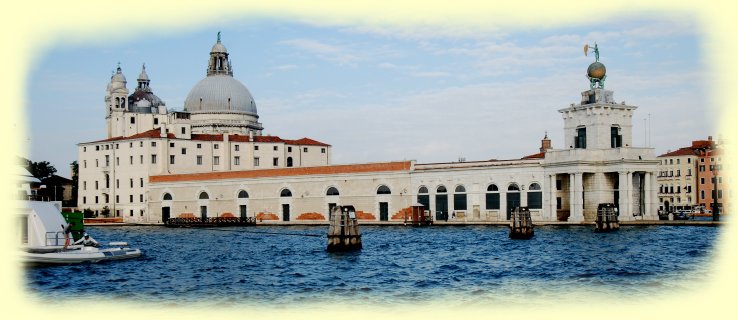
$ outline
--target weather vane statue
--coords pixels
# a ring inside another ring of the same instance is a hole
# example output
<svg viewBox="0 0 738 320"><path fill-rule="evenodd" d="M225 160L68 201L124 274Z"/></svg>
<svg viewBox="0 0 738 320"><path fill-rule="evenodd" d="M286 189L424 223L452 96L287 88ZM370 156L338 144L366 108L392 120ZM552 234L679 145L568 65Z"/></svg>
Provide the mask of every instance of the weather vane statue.
<svg viewBox="0 0 738 320"><path fill-rule="evenodd" d="M605 65L599 62L599 50L597 44L595 43L594 47L591 47L587 44L584 45L584 53L586 57L590 49L595 53L595 61L588 68L587 73L587 77L590 81L590 88L593 89L597 88L604 89L604 85L606 76L606 70Z"/></svg>

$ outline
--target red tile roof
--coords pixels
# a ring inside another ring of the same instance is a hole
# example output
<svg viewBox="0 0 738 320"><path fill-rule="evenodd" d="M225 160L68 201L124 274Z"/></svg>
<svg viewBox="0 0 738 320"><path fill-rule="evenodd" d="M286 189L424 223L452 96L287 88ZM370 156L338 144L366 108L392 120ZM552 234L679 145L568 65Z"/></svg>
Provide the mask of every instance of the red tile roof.
<svg viewBox="0 0 738 320"><path fill-rule="evenodd" d="M658 157L682 156L691 155L697 155L696 151L693 148L689 147L684 147L686 148L681 148L677 150L666 153L659 156Z"/></svg>
<svg viewBox="0 0 738 320"><path fill-rule="evenodd" d="M541 159L545 158L545 152L540 152L538 153L526 156L520 159Z"/></svg>
<svg viewBox="0 0 738 320"><path fill-rule="evenodd" d="M162 175L149 177L149 182L154 183L213 180L236 179L247 179L272 177L293 176L349 174L356 173L379 172L406 171L410 171L411 162L407 161L401 162L392 162L361 164L339 165L308 167L284 168L241 171L232 171L180 174Z"/></svg>
<svg viewBox="0 0 738 320"><path fill-rule="evenodd" d="M303 138L296 140L289 140L283 139L277 136L254 136L254 142L271 143L283 143L291 145L331 146L330 145L308 138ZM129 140L144 138L160 138L160 129L153 129L147 131L126 137L122 136L109 138L107 139L89 142L90 143ZM202 141L223 141L223 134L191 134L191 140ZM232 134L228 136L229 141L242 142L251 142L251 138L247 135ZM177 139L173 133L168 133L167 136L170 139Z"/></svg>

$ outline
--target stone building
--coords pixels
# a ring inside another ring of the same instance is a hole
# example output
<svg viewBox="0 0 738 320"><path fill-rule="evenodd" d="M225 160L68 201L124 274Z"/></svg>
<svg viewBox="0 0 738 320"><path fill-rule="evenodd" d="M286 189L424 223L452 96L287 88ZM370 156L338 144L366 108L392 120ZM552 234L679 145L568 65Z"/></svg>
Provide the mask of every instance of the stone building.
<svg viewBox="0 0 738 320"><path fill-rule="evenodd" d="M422 164L412 161L348 164L331 164L331 145L307 138L292 140L263 135L253 98L247 89L234 78L227 51L218 38L210 53L206 77L192 88L180 112L167 111L164 103L154 96L144 69L139 77L137 90L143 93L129 95L120 68L112 78L106 98L108 129L107 139L78 144L80 169L79 207L101 210L106 207L129 221L159 223L171 217L245 216L277 221L315 220L328 222L330 207L337 205L354 205L358 219L376 221L403 220L411 205L420 201L439 220L476 221L506 221L515 206L528 206L535 221L568 221L577 223L594 221L599 203L614 203L619 209L621 220L657 219L656 161L652 149L632 147L632 117L637 107L614 101L613 92L604 88L604 64L595 61L588 70L591 86L581 94L582 100L558 111L563 116L565 141L560 149L553 148L547 136L542 139L540 153L517 159Z"/></svg>

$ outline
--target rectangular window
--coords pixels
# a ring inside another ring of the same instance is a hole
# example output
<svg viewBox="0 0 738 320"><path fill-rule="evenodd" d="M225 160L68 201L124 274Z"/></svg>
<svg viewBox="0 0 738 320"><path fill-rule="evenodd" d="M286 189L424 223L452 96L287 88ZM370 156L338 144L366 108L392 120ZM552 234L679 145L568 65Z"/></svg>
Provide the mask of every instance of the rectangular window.
<svg viewBox="0 0 738 320"><path fill-rule="evenodd" d="M151 142L151 147L156 147L156 142L154 141Z"/></svg>
<svg viewBox="0 0 738 320"><path fill-rule="evenodd" d="M308 148L306 147L304 147L303 150L303 152L307 153L308 152Z"/></svg>
<svg viewBox="0 0 738 320"><path fill-rule="evenodd" d="M239 145L234 145L234 149L235 151L239 151Z"/></svg>
<svg viewBox="0 0 738 320"><path fill-rule="evenodd" d="M86 185L87 185L85 180L83 183L83 190L86 190Z"/></svg>
<svg viewBox="0 0 738 320"><path fill-rule="evenodd" d="M260 158L256 157L254 159L254 166L259 166L259 159Z"/></svg>
<svg viewBox="0 0 738 320"><path fill-rule="evenodd" d="M143 141L140 141L140 142L139 146L142 147L143 147Z"/></svg>
<svg viewBox="0 0 738 320"><path fill-rule="evenodd" d="M673 159L669 159L669 164L673 164Z"/></svg>
<svg viewBox="0 0 738 320"><path fill-rule="evenodd" d="M181 154L185 155L186 153L186 148L182 148L181 150Z"/></svg>
<svg viewBox="0 0 738 320"><path fill-rule="evenodd" d="M214 144L213 147L215 149L219 149L219 144Z"/></svg>
<svg viewBox="0 0 738 320"><path fill-rule="evenodd" d="M196 158L196 164L198 165L202 165L202 159L203 159L201 155L198 155Z"/></svg>
<svg viewBox="0 0 738 320"><path fill-rule="evenodd" d="M131 141L129 144L129 148L133 148L133 144Z"/></svg>
<svg viewBox="0 0 738 320"><path fill-rule="evenodd" d="M83 204L86 204L86 197L83 197Z"/></svg>
<svg viewBox="0 0 738 320"><path fill-rule="evenodd" d="M140 155L140 164L143 164L144 162L144 156L142 155Z"/></svg>
<svg viewBox="0 0 738 320"><path fill-rule="evenodd" d="M121 202L119 200L119 195L116 195L116 203L117 203Z"/></svg>
<svg viewBox="0 0 738 320"><path fill-rule="evenodd" d="M99 151L99 149L100 151L99 146L94 146L96 147L96 151Z"/></svg>
<svg viewBox="0 0 738 320"><path fill-rule="evenodd" d="M176 147L175 146L175 145L172 141L170 144L171 149L172 148Z"/></svg>
<svg viewBox="0 0 738 320"><path fill-rule="evenodd" d="M116 188L120 188L119 179L116 179Z"/></svg>
<svg viewBox="0 0 738 320"><path fill-rule="evenodd" d="M158 118L154 118L154 125L157 125L158 123Z"/></svg>
<svg viewBox="0 0 738 320"><path fill-rule="evenodd" d="M717 198L720 199L722 199L722 190L718 190L718 194Z"/></svg>
<svg viewBox="0 0 738 320"><path fill-rule="evenodd" d="M143 198L143 194L140 194L139 198L141 203L142 202L144 201Z"/></svg>
<svg viewBox="0 0 738 320"><path fill-rule="evenodd" d="M675 159L677 160L677 164L680 164L680 159Z"/></svg>
<svg viewBox="0 0 738 320"><path fill-rule="evenodd" d="M454 209L457 210L467 210L467 199L466 194L454 194Z"/></svg>
<svg viewBox="0 0 738 320"><path fill-rule="evenodd" d="M170 155L170 164L174 164L175 162L175 157L174 155Z"/></svg>
<svg viewBox="0 0 738 320"><path fill-rule="evenodd" d="M129 195L129 202L132 203L133 203L133 195Z"/></svg>
<svg viewBox="0 0 738 320"><path fill-rule="evenodd" d="M143 178L140 178L140 187L144 187L144 183Z"/></svg>
<svg viewBox="0 0 738 320"><path fill-rule="evenodd" d="M292 147L288 147L287 149L289 149L286 151L291 152L292 152Z"/></svg>
<svg viewBox="0 0 738 320"><path fill-rule="evenodd" d="M83 152L86 152L86 147L83 147Z"/></svg>
<svg viewBox="0 0 738 320"><path fill-rule="evenodd" d="M130 180L130 188L133 188L134 184L132 177Z"/></svg>
<svg viewBox="0 0 738 320"><path fill-rule="evenodd" d="M97 181L95 181L95 190L98 190L99 188L99 182Z"/></svg>
<svg viewBox="0 0 738 320"><path fill-rule="evenodd" d="M132 166L133 162L133 156L129 156L129 162Z"/></svg>
<svg viewBox="0 0 738 320"><path fill-rule="evenodd" d="M556 209L560 210L562 207L562 201L561 197L557 197L556 200Z"/></svg>
<svg viewBox="0 0 738 320"><path fill-rule="evenodd" d="M542 195L543 193L539 191L531 191L533 192L528 192L527 197L528 195L528 205L530 209L542 209Z"/></svg>
<svg viewBox="0 0 738 320"><path fill-rule="evenodd" d="M151 155L151 162L152 164L156 164L156 155Z"/></svg>
<svg viewBox="0 0 738 320"><path fill-rule="evenodd" d="M185 127L182 127L181 130L181 134L185 134L186 132L186 131Z"/></svg>
<svg viewBox="0 0 738 320"><path fill-rule="evenodd" d="M133 210L130 210L129 216L133 216Z"/></svg>
<svg viewBox="0 0 738 320"><path fill-rule="evenodd" d="M276 151L278 151L278 146L273 146L273 150Z"/></svg>
<svg viewBox="0 0 738 320"><path fill-rule="evenodd" d="M276 166L274 167L278 166L279 159L280 158L277 157L273 158L273 166Z"/></svg>
<svg viewBox="0 0 738 320"><path fill-rule="evenodd" d="M97 205L98 201L98 196L95 196L95 202Z"/></svg>
<svg viewBox="0 0 738 320"><path fill-rule="evenodd" d="M96 167L99 167L99 159L95 159L96 165Z"/></svg>
<svg viewBox="0 0 738 320"><path fill-rule="evenodd" d="M326 149L325 148L321 148L321 153L326 153Z"/></svg>
<svg viewBox="0 0 738 320"><path fill-rule="evenodd" d="M700 198L704 200L705 198L705 191L703 190L701 190L700 196L702 197Z"/></svg>
<svg viewBox="0 0 738 320"><path fill-rule="evenodd" d="M254 148L254 150L259 150L259 146L257 145L255 145Z"/></svg>
<svg viewBox="0 0 738 320"><path fill-rule="evenodd" d="M202 145L199 143L195 146L199 149L201 149Z"/></svg>
<svg viewBox="0 0 738 320"><path fill-rule="evenodd" d="M135 124L135 117L131 117L130 119L130 123L133 124Z"/></svg>
<svg viewBox="0 0 738 320"><path fill-rule="evenodd" d="M688 171L687 172L687 176L691 176L692 175L691 170L692 169L687 169Z"/></svg>
<svg viewBox="0 0 738 320"><path fill-rule="evenodd" d="M87 168L87 162L85 159L83 162L83 168Z"/></svg>
<svg viewBox="0 0 738 320"><path fill-rule="evenodd" d="M704 158L701 158L700 161L702 163L704 163Z"/></svg>
<svg viewBox="0 0 738 320"><path fill-rule="evenodd" d="M119 144L115 144L115 149L119 149Z"/></svg>
<svg viewBox="0 0 738 320"><path fill-rule="evenodd" d="M234 159L234 165L240 165L240 158L239 156L235 156Z"/></svg>
<svg viewBox="0 0 738 320"><path fill-rule="evenodd" d="M679 177L680 175L680 169L677 169L676 176Z"/></svg>
<svg viewBox="0 0 738 320"><path fill-rule="evenodd" d="M486 196L486 209L489 210L499 210L500 208L500 197L499 193L487 193Z"/></svg>
<svg viewBox="0 0 738 320"><path fill-rule="evenodd" d="M575 129L577 130L577 134L575 137L575 148L581 148L585 149L586 147L586 127L582 128Z"/></svg>
<svg viewBox="0 0 738 320"><path fill-rule="evenodd" d="M622 146L622 135L619 134L619 127L615 126L611 127L611 148L618 148Z"/></svg>
<svg viewBox="0 0 738 320"><path fill-rule="evenodd" d="M105 155L105 166L107 166L105 167L110 166L110 157L109 155Z"/></svg>
<svg viewBox="0 0 738 320"><path fill-rule="evenodd" d="M691 162L691 158L688 158L687 161L688 164L692 163Z"/></svg>
<svg viewBox="0 0 738 320"><path fill-rule="evenodd" d="M219 156L214 156L213 159L213 165L219 165Z"/></svg>

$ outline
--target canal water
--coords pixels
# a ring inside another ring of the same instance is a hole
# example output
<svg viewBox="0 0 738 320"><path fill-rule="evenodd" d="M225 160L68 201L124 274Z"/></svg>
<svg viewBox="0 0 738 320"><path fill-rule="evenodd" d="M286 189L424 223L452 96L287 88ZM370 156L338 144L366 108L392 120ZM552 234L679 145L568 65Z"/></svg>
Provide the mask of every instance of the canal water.
<svg viewBox="0 0 738 320"><path fill-rule="evenodd" d="M313 226L182 229L145 226L122 227L87 227L88 232L101 241L126 241L145 252L142 258L124 261L25 269L27 290L41 301L61 301L63 297L113 298L162 306L183 306L200 303L222 306L270 306L350 302L359 304L396 306L404 304L441 303L447 306L501 305L573 303L604 298L612 299L615 303L657 298L662 294L685 292L696 289L706 277L720 228L689 226L626 226L614 233L594 233L592 227L574 226L544 226L535 228L535 237L530 240L509 240L506 226L453 226L418 228L395 226L362 226L363 250L351 253L326 253L326 227Z"/></svg>

